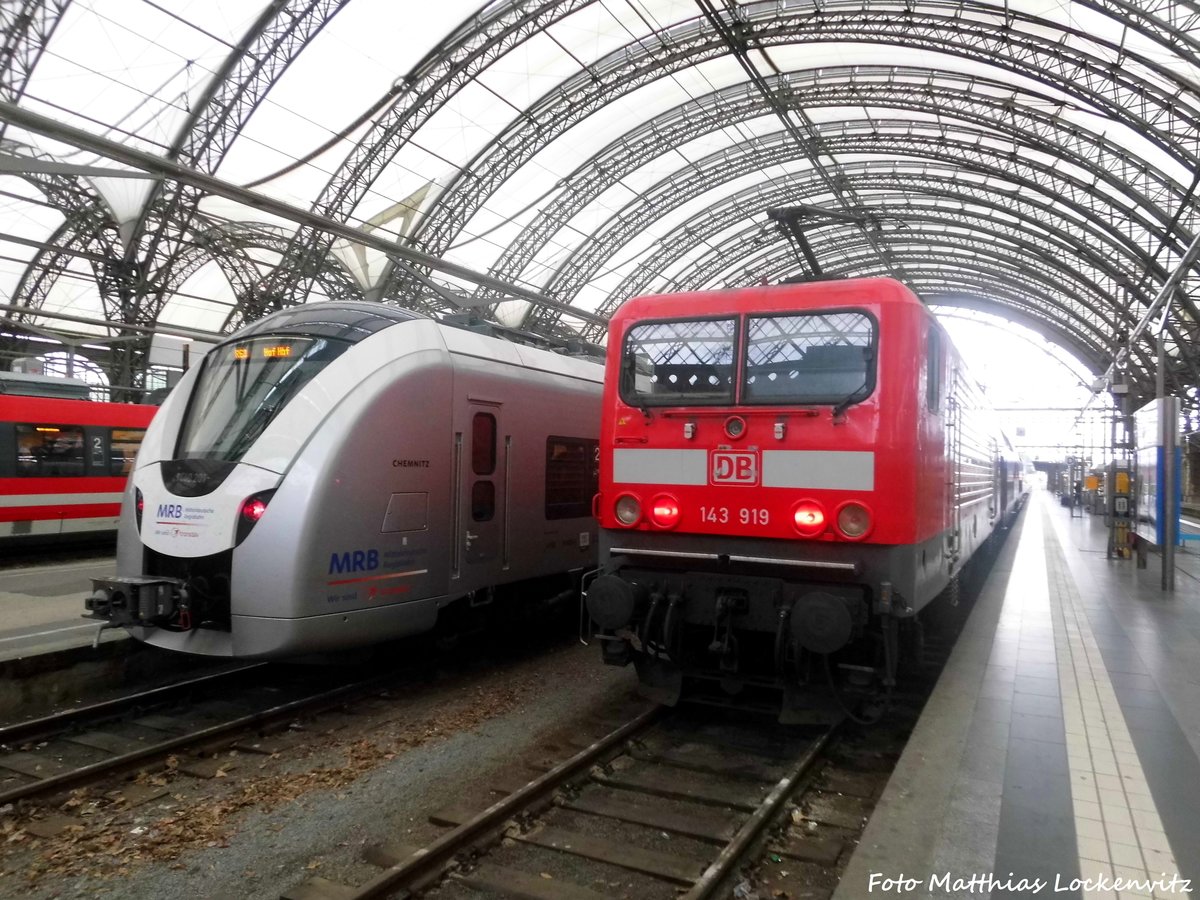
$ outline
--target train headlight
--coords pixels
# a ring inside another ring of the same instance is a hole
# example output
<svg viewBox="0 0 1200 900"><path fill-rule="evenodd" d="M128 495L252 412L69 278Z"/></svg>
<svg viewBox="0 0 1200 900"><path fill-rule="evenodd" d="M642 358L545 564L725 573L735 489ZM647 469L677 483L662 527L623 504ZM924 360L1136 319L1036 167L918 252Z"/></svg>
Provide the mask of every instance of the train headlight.
<svg viewBox="0 0 1200 900"><path fill-rule="evenodd" d="M264 515L275 490L273 489L252 495L244 500L240 508L238 518L235 544L240 544Z"/></svg>
<svg viewBox="0 0 1200 900"><path fill-rule="evenodd" d="M801 500L793 508L793 525L801 535L808 537L819 535L825 528L826 517L823 507L817 502L813 500Z"/></svg>
<svg viewBox="0 0 1200 900"><path fill-rule="evenodd" d="M256 496L248 499L244 502L241 512L243 519L247 520L251 525L256 524L265 512L267 508L267 503L261 498Z"/></svg>
<svg viewBox="0 0 1200 900"><path fill-rule="evenodd" d="M679 504L674 497L665 494L657 497L652 501L650 508L650 517L654 524L662 528L672 528L679 523L681 512Z"/></svg>
<svg viewBox="0 0 1200 900"><path fill-rule="evenodd" d="M732 439L739 439L745 434L746 428L746 423L744 419L739 416L732 416L725 421L724 426L724 430L727 436Z"/></svg>
<svg viewBox="0 0 1200 900"><path fill-rule="evenodd" d="M140 489L135 488L135 518L137 527L140 531L145 503L143 495Z"/></svg>
<svg viewBox="0 0 1200 900"><path fill-rule="evenodd" d="M623 494L617 500L615 506L615 514L619 523L627 527L632 527L637 524L641 517L641 504L636 496L629 494Z"/></svg>
<svg viewBox="0 0 1200 900"><path fill-rule="evenodd" d="M872 525L870 511L862 504L852 501L841 504L837 513L836 524L838 531L845 537L852 540L860 539L868 533Z"/></svg>

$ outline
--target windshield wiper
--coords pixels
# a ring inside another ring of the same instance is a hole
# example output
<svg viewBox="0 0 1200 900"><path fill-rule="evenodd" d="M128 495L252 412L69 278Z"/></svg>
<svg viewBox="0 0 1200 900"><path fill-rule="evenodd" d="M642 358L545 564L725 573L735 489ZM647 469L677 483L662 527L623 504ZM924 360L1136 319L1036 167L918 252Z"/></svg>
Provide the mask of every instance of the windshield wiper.
<svg viewBox="0 0 1200 900"><path fill-rule="evenodd" d="M870 375L865 375L862 383L833 407L832 414L832 418L835 420L844 415L850 405L852 405L858 397L859 402L866 397L859 397L860 392L867 388Z"/></svg>

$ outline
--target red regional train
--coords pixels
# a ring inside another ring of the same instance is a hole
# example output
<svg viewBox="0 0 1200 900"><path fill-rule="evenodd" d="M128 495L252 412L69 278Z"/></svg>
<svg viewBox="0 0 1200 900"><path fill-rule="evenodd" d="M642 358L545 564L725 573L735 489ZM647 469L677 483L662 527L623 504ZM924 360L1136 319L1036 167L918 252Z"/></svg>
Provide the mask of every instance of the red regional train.
<svg viewBox="0 0 1200 900"><path fill-rule="evenodd" d="M662 703L675 703L686 683L718 682L728 693L756 684L782 690L785 719L809 683L892 685L905 641L920 645L920 612L948 589L965 563L1017 508L1025 493L1020 463L943 329L915 295L896 280L875 278L635 298L625 303L611 319L601 433L600 488L593 509L601 525L601 567L586 588L586 608L607 664L635 663L645 693Z"/></svg>
<svg viewBox="0 0 1200 900"><path fill-rule="evenodd" d="M143 435L158 407L0 393L0 546L72 538L98 537L116 532L123 490Z"/></svg>

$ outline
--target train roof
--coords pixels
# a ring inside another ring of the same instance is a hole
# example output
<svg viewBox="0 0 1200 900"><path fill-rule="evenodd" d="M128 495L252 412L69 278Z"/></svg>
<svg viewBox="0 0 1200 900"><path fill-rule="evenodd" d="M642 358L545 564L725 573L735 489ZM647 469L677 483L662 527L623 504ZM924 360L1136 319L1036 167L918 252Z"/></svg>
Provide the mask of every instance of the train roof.
<svg viewBox="0 0 1200 900"><path fill-rule="evenodd" d="M90 386L80 379L52 376L47 376L13 372L0 372L0 394L40 397L65 398L79 400L87 400L90 395Z"/></svg>
<svg viewBox="0 0 1200 900"><path fill-rule="evenodd" d="M713 315L754 311L860 305L864 303L879 303L923 305L917 296L904 284L892 278L862 278L826 281L757 286L713 291L702 291L643 296L626 301L612 316L613 322L629 317L639 317Z"/></svg>

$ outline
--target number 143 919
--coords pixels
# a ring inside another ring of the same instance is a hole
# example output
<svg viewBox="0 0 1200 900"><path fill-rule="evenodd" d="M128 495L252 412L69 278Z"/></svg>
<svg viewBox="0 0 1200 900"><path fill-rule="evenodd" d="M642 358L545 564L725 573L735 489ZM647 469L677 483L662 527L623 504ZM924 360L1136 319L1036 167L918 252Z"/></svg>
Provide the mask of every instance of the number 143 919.
<svg viewBox="0 0 1200 900"><path fill-rule="evenodd" d="M700 506L701 520L706 523L715 524L727 524L733 522L743 525L768 525L770 521L769 511L765 508L740 508L732 510L728 507Z"/></svg>

